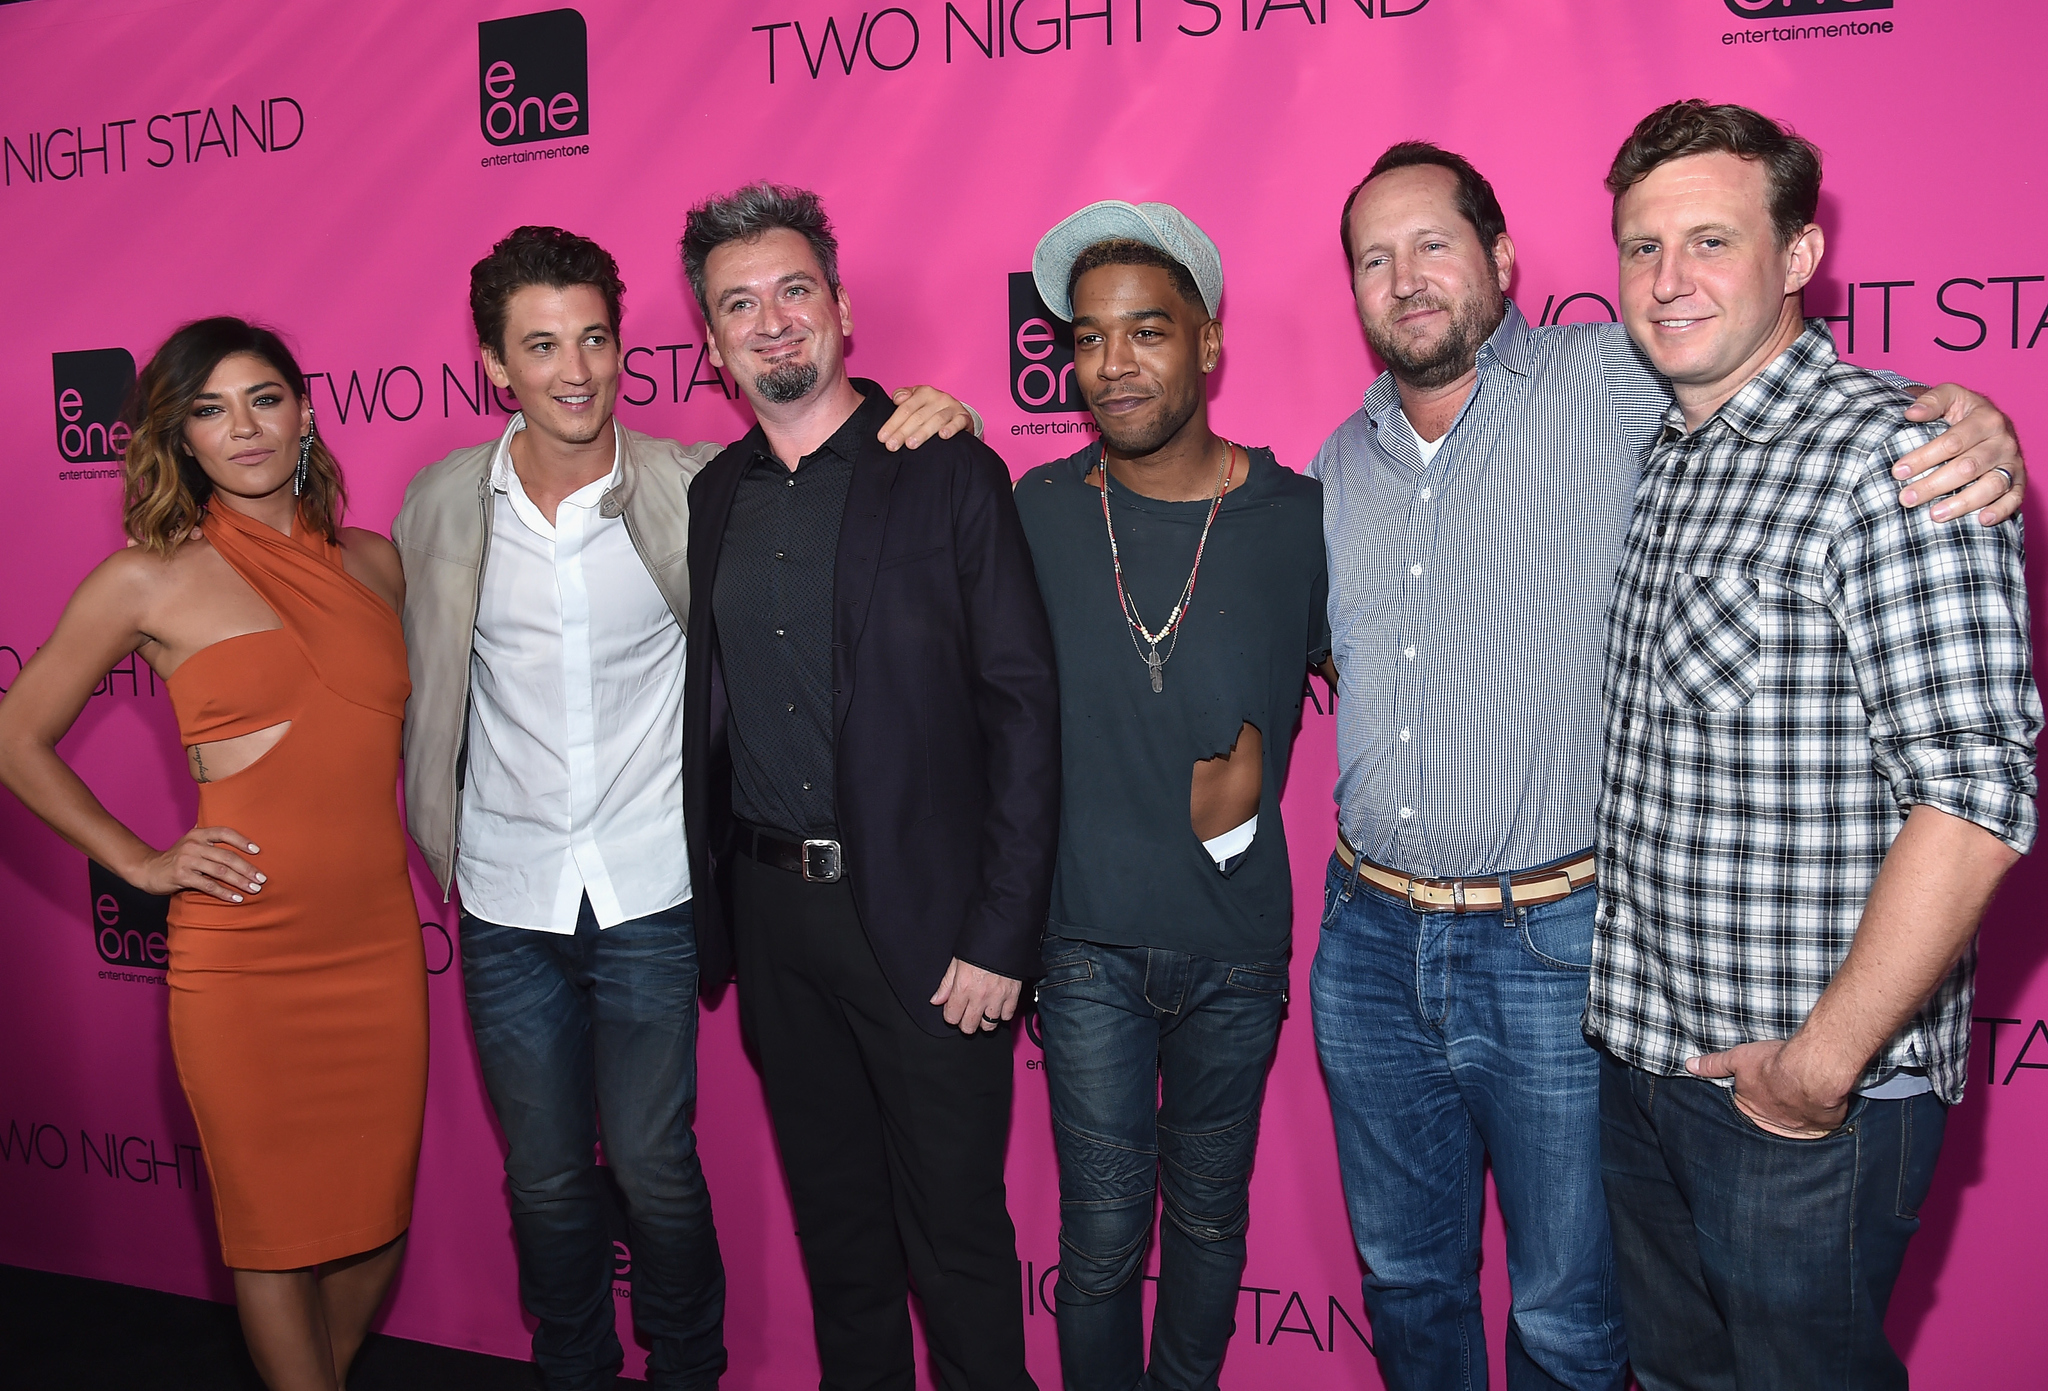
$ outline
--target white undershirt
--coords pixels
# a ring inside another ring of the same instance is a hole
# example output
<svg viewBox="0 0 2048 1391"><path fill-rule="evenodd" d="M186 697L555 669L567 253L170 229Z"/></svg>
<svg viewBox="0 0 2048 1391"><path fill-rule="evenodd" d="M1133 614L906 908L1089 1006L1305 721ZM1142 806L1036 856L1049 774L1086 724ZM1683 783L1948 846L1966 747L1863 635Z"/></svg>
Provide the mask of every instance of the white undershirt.
<svg viewBox="0 0 2048 1391"><path fill-rule="evenodd" d="M622 518L602 516L599 501L621 478L617 452L612 473L562 500L552 526L528 497L511 462L509 443L526 422L514 414L492 460L494 514L471 655L471 716L457 868L465 908L491 923L572 934L585 893L601 928L670 908L691 897L682 815L680 754L685 637L636 550Z"/></svg>
<svg viewBox="0 0 2048 1391"><path fill-rule="evenodd" d="M1258 818L1255 813L1251 818L1234 828L1203 841L1203 847L1220 868L1233 857L1247 850L1256 836Z"/></svg>
<svg viewBox="0 0 2048 1391"><path fill-rule="evenodd" d="M1409 429L1415 440L1422 464L1426 470L1433 464L1434 457L1440 450L1448 436L1448 432L1433 441L1425 441L1410 425Z"/></svg>

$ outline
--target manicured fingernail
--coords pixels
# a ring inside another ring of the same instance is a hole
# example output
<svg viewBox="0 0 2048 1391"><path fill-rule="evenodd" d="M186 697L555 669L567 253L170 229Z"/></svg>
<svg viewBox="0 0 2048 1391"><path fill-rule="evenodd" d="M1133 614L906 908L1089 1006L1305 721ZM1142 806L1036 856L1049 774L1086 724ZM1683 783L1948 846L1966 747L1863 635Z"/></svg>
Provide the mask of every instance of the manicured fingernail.
<svg viewBox="0 0 2048 1391"><path fill-rule="evenodd" d="M247 887L252 891L260 891L261 885L252 881Z"/></svg>
<svg viewBox="0 0 2048 1391"><path fill-rule="evenodd" d="M256 878L259 884L267 882L267 875L259 872Z"/></svg>
<svg viewBox="0 0 2048 1391"><path fill-rule="evenodd" d="M253 843L249 843L247 848L250 853L258 853L261 848Z"/></svg>
<svg viewBox="0 0 2048 1391"><path fill-rule="evenodd" d="M242 895L237 894L231 896L233 902L239 903L244 901Z"/></svg>

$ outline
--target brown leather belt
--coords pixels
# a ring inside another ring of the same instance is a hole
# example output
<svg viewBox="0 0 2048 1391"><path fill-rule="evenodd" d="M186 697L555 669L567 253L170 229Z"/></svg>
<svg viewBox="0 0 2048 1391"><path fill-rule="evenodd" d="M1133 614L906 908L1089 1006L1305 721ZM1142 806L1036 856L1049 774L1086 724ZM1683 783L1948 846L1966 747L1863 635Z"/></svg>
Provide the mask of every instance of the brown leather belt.
<svg viewBox="0 0 2048 1391"><path fill-rule="evenodd" d="M1502 912L1500 876L1456 879L1414 879L1362 857L1340 833L1335 852L1346 868L1355 868L1360 879L1419 912ZM1533 907L1559 901L1596 880L1596 861L1591 851L1573 861L1508 876L1509 892L1516 907Z"/></svg>
<svg viewBox="0 0 2048 1391"><path fill-rule="evenodd" d="M843 853L841 843L831 839L807 839L801 842L791 842L741 824L738 830L738 849L761 864L798 874L808 882L827 883L839 881L843 875Z"/></svg>

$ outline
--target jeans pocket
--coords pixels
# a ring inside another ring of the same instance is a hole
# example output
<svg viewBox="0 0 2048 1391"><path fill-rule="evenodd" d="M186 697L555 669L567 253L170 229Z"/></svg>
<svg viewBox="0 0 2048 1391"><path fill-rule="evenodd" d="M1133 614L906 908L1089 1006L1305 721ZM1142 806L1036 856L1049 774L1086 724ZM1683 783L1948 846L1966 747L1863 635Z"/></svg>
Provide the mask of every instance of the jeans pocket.
<svg viewBox="0 0 2048 1391"><path fill-rule="evenodd" d="M1895 1215L1904 1220L1917 1221L1920 1209L1931 1188L1933 1173L1945 1131L1946 1107L1932 1092L1900 1100L1899 1180L1895 1206Z"/></svg>
<svg viewBox="0 0 2048 1391"><path fill-rule="evenodd" d="M1035 986L1038 994L1091 979L1095 974L1093 962L1085 945L1057 938L1047 937L1042 950L1043 973Z"/></svg>
<svg viewBox="0 0 2048 1391"><path fill-rule="evenodd" d="M1715 1088L1724 1093L1726 1104L1738 1125L1757 1137L1793 1146L1818 1146L1853 1132L1869 1103L1869 1099L1859 1095L1854 1097L1841 1123L1823 1135L1815 1136L1786 1136L1765 1128L1737 1103L1734 1086Z"/></svg>
<svg viewBox="0 0 2048 1391"><path fill-rule="evenodd" d="M1597 898L1593 889L1588 886L1554 903L1516 909L1519 932L1524 948L1539 962L1548 968L1585 974L1590 972L1594 941Z"/></svg>
<svg viewBox="0 0 2048 1391"><path fill-rule="evenodd" d="M1228 986L1260 994L1287 994L1290 984L1288 969L1284 964L1268 963L1251 963L1231 967L1226 978Z"/></svg>
<svg viewBox="0 0 2048 1391"><path fill-rule="evenodd" d="M1338 906L1342 899L1342 887L1349 873L1333 853L1325 878L1325 888L1320 928L1327 930L1334 920Z"/></svg>

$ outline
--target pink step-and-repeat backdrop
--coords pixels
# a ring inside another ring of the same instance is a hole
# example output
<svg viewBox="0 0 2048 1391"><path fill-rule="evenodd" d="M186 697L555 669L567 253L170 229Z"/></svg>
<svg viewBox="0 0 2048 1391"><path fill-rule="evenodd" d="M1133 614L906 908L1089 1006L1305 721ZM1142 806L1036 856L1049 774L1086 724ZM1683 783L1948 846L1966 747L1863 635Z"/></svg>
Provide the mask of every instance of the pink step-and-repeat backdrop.
<svg viewBox="0 0 2048 1391"><path fill-rule="evenodd" d="M481 378L466 308L466 268L514 224L560 223L613 249L628 281L626 423L687 441L738 437L746 409L712 367L673 249L691 202L763 175L820 189L837 220L858 327L853 367L890 385L933 380L976 403L1015 471L1072 451L1090 432L1021 273L1040 232L1078 205L1107 196L1175 202L1214 235L1226 263L1227 352L1213 391L1219 427L1300 467L1376 372L1356 327L1336 231L1342 197L1388 142L1422 136L1469 154L1495 182L1521 252L1514 296L1533 322L1609 318L1615 277L1601 173L1635 119L1676 96L1742 101L1789 120L1826 150L1828 258L1810 300L1852 360L1987 390L2048 450L2048 320L2039 66L2048 13L2030 0L1248 0L701 0L684 3L362 0L347 5L37 0L0 8L0 228L7 330L1 335L0 688L44 639L79 577L119 544L117 403L138 362L181 320L230 311L280 325L312 373L319 420L352 481L354 524L386 528L415 469L501 429L509 403ZM204 1174L166 1046L160 917L0 796L0 1261L225 1299ZM2019 866L1986 927L1972 1074L1890 1321L1923 1386L1993 1388L2048 1381L2048 1331L2037 1297L2048 1201L2037 1175L2048 1126L2048 995L2039 860ZM1241 1386L1377 1387L1303 990L1282 1035L1255 1182L1249 1258L1225 1380ZM453 952L454 909L416 873L433 997L432 1081L413 1244L384 1328L393 1334L519 1356L525 1349L497 1136L478 1079ZM730 996L703 1017L699 1130L731 1276L732 1387L815 1385L808 1311L784 1190ZM113 811L160 844L189 827L193 800L162 685L133 660L109 675L62 748ZM1021 1036L1010 1172L1033 1369L1053 1386L1057 1200L1039 1048ZM1297 874L1296 982L1305 981L1332 821L1333 723L1310 709L1285 798ZM1496 1214L1484 1274L1496 1367L1507 1290Z"/></svg>

